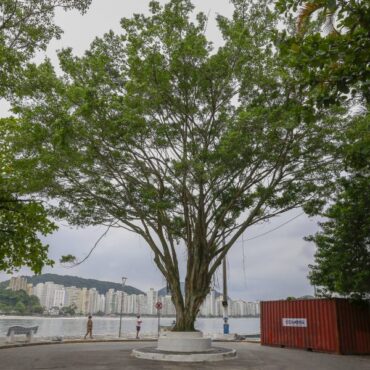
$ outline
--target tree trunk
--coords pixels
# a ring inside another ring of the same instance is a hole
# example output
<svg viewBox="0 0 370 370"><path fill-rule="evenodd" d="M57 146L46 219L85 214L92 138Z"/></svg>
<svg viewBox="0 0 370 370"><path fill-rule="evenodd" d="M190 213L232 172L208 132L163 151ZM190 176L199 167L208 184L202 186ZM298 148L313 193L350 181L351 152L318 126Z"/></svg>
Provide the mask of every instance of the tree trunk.
<svg viewBox="0 0 370 370"><path fill-rule="evenodd" d="M177 294L172 294L172 300L176 309L176 324L172 331L195 331L194 325L200 308L210 289L211 278L208 272L208 261L206 261L205 256L194 258L192 254L188 254L187 273L185 284L185 302L180 290L181 297L179 300Z"/></svg>
<svg viewBox="0 0 370 370"><path fill-rule="evenodd" d="M175 305L176 311L176 324L172 331L196 331L194 326L199 310L199 309L205 298L208 292L208 291L202 293L197 295L196 299L186 299L186 303L183 307Z"/></svg>

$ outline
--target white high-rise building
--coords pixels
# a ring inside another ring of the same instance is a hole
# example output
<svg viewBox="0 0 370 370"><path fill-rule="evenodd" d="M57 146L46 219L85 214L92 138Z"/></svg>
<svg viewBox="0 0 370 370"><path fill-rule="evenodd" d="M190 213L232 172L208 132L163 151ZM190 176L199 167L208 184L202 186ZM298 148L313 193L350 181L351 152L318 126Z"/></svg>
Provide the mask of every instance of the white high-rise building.
<svg viewBox="0 0 370 370"><path fill-rule="evenodd" d="M76 312L81 312L82 310L82 302L81 300L82 296L81 294L82 290L73 286L71 287L66 287L65 290L66 294L65 299L65 306L72 306L72 305L76 307Z"/></svg>
<svg viewBox="0 0 370 370"><path fill-rule="evenodd" d="M207 296L206 297L200 308L200 314L204 316L216 316L216 294L215 290L211 290Z"/></svg>
<svg viewBox="0 0 370 370"><path fill-rule="evenodd" d="M148 314L148 300L146 295L144 294L139 294L137 295L136 296L136 308L134 312L136 314Z"/></svg>
<svg viewBox="0 0 370 370"><path fill-rule="evenodd" d="M63 294L64 286L56 284L52 282L47 282L45 283L40 283L35 286L33 290L33 294L39 298L41 306L47 309L49 309L54 306L61 307L60 304L64 305L64 299L65 291Z"/></svg>
<svg viewBox="0 0 370 370"><path fill-rule="evenodd" d="M94 313L98 312L99 302L99 292L94 288L92 288L88 290L88 304L87 313Z"/></svg>
<svg viewBox="0 0 370 370"><path fill-rule="evenodd" d="M163 297L160 297L159 301L162 303L162 307L161 314L170 316L171 315L175 315L176 311L170 295L167 295Z"/></svg>
<svg viewBox="0 0 370 370"><path fill-rule="evenodd" d="M151 289L147 292L147 312L145 313L152 315L156 314L156 310L155 305L158 300L158 292L153 289L153 288L149 288ZM143 311L144 310L140 311L143 312Z"/></svg>
<svg viewBox="0 0 370 370"><path fill-rule="evenodd" d="M106 314L110 314L114 313L113 301L115 292L114 289L109 289L105 296L105 307L104 311Z"/></svg>
<svg viewBox="0 0 370 370"><path fill-rule="evenodd" d="M246 315L253 316L258 316L260 312L259 309L259 302L247 302L246 305Z"/></svg>
<svg viewBox="0 0 370 370"><path fill-rule="evenodd" d="M43 304L45 308L50 309L53 305L54 295L56 288L55 284L52 282L46 282L44 288L45 293L43 295Z"/></svg>
<svg viewBox="0 0 370 370"><path fill-rule="evenodd" d="M95 312L103 312L104 314L105 310L105 296L102 294L99 295L98 307L97 305L97 311Z"/></svg>
<svg viewBox="0 0 370 370"><path fill-rule="evenodd" d="M81 313L85 315L89 313L89 293L88 289L84 287L81 291Z"/></svg>
<svg viewBox="0 0 370 370"><path fill-rule="evenodd" d="M44 283L38 283L33 289L33 294L39 298L41 306L43 306L42 302L41 301L43 295L44 289Z"/></svg>
<svg viewBox="0 0 370 370"><path fill-rule="evenodd" d="M54 292L54 296L53 303L52 307L56 307L60 308L64 306L65 306L65 298L66 292L64 288L64 287L61 289L56 289Z"/></svg>
<svg viewBox="0 0 370 370"><path fill-rule="evenodd" d="M138 305L137 298L138 296L134 294L130 294L132 295L125 295L124 298L124 308L123 312L125 313L132 314L136 314L138 310Z"/></svg>
<svg viewBox="0 0 370 370"><path fill-rule="evenodd" d="M114 301L113 299L114 305L114 313L120 313L121 311L121 303L123 304L122 311L122 313L127 313L128 311L129 302L128 301L128 294L127 294L122 291L117 291L114 296Z"/></svg>

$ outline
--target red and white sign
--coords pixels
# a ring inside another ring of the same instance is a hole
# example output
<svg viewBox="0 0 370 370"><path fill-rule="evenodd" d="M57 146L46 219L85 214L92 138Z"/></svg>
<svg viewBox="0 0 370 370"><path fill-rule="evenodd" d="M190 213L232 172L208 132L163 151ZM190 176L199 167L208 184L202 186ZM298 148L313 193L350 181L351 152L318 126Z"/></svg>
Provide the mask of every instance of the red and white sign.
<svg viewBox="0 0 370 370"><path fill-rule="evenodd" d="M155 306L157 310L161 310L162 308L162 303L160 302L156 302Z"/></svg>

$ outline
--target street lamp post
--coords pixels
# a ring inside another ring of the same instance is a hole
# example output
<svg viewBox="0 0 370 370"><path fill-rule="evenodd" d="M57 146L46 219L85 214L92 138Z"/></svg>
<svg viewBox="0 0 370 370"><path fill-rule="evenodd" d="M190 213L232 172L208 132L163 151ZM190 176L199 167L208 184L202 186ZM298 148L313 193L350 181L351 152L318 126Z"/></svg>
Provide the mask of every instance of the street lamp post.
<svg viewBox="0 0 370 370"><path fill-rule="evenodd" d="M123 307L123 303L124 289L127 278L126 277L122 277L122 289L121 302L120 317L119 334L119 339L121 336L122 320Z"/></svg>
<svg viewBox="0 0 370 370"><path fill-rule="evenodd" d="M228 312L228 303L227 282L227 277L226 258L226 254L223 260L223 299L222 303L223 309L223 322L224 320L223 329L223 333L225 334L229 334ZM223 238L222 243L223 241L223 246L225 246L225 238L223 233Z"/></svg>

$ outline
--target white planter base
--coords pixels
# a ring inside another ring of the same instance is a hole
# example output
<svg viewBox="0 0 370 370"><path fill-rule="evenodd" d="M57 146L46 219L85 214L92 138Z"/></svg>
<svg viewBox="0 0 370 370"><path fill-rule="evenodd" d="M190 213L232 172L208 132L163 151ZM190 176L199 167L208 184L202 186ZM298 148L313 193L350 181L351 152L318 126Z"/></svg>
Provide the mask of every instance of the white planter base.
<svg viewBox="0 0 370 370"><path fill-rule="evenodd" d="M132 353L136 358L164 361L187 362L218 361L235 358L236 354L236 350L217 347L212 347L212 342L210 338L203 338L203 334L200 332L165 332L159 337L157 348L151 347L150 348L134 349Z"/></svg>
<svg viewBox="0 0 370 370"><path fill-rule="evenodd" d="M158 350L166 351L179 352L204 352L212 350L212 343L211 338L204 338L202 332L165 332L159 337L157 346Z"/></svg>

